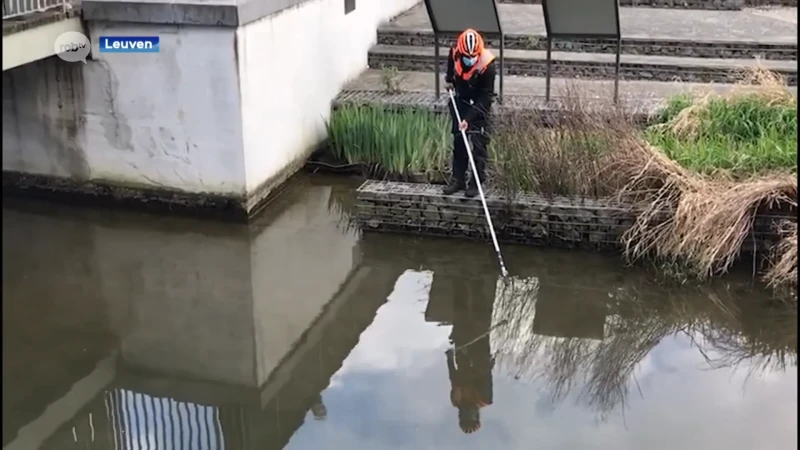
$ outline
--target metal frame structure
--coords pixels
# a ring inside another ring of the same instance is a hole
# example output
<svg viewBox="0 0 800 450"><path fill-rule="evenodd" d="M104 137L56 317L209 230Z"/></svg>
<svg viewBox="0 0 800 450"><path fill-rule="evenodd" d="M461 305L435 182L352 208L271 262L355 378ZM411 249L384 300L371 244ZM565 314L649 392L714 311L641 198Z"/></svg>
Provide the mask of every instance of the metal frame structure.
<svg viewBox="0 0 800 450"><path fill-rule="evenodd" d="M433 29L434 37L435 68L434 72L435 76L435 94L437 99L440 99L440 72L441 62L439 46L439 38L446 35L455 35L472 26L466 23L461 29L455 30L442 30L439 26L430 3L437 0L424 0L426 10ZM497 0L481 0L484 1L491 1L495 16L500 40L499 57L499 103L503 103L504 69L504 58L505 36L502 27L497 7ZM475 30L487 37L494 35L494 32L488 33L479 29Z"/></svg>
<svg viewBox="0 0 800 450"><path fill-rule="evenodd" d="M620 69L621 39L621 31L619 15L619 0L614 0L614 9L616 32L615 34L581 33L563 33L555 32L551 29L550 18L548 7L549 0L542 0L542 5L547 37L546 62L546 102L550 100L552 53L552 39L579 39L583 38L598 39L616 39L615 81L614 79L614 102L618 102L619 73Z"/></svg>
<svg viewBox="0 0 800 450"><path fill-rule="evenodd" d="M30 14L51 10L57 8L61 8L62 12L65 12L70 2L66 0L3 0L3 20L14 18Z"/></svg>

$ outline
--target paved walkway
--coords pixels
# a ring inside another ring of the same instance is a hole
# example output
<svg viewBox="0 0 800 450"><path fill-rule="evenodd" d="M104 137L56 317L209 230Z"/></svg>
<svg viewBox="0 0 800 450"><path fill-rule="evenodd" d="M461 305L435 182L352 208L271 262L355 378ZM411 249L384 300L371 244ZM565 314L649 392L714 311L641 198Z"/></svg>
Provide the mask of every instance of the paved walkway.
<svg viewBox="0 0 800 450"><path fill-rule="evenodd" d="M622 7L619 12L623 37L645 39L651 38L696 41L750 41L760 43L797 43L797 8L748 9L739 11L682 10L675 9ZM546 35L541 5L511 4L497 4L504 31L508 34ZM389 30L430 31L431 27L424 6L420 4L380 28Z"/></svg>
<svg viewBox="0 0 800 450"><path fill-rule="evenodd" d="M639 55L621 54L620 59L622 65L655 66L676 66L730 70L748 67L763 67L769 70L784 72L797 72L797 61L781 60L764 60L760 61L753 59L676 57L653 55ZM597 53L569 52L554 51L551 55L553 61L572 61L581 63L601 63L614 64L616 56L609 53L601 54ZM370 52L377 54L402 55L416 55L433 57L435 53L435 48L431 47L401 46L391 45L376 45ZM546 61L546 52L535 50L516 50L510 49L505 51L504 56L507 60L535 60ZM496 55L497 51L489 47ZM443 61L447 56L441 56Z"/></svg>
<svg viewBox="0 0 800 450"><path fill-rule="evenodd" d="M620 97L643 99L661 99L685 92L703 93L710 92L723 93L732 90L735 85L676 82L661 82L632 80L619 82ZM551 95L555 96L567 90L575 90L591 97L611 98L613 91L613 80L598 80L551 78ZM545 96L545 78L506 75L504 79L504 92L514 95ZM399 72L400 89L404 92L432 92L434 88L434 74L430 72ZM346 85L343 90L357 90L380 91L384 89L381 70L369 69L356 79ZM796 95L798 87L794 86L788 89Z"/></svg>

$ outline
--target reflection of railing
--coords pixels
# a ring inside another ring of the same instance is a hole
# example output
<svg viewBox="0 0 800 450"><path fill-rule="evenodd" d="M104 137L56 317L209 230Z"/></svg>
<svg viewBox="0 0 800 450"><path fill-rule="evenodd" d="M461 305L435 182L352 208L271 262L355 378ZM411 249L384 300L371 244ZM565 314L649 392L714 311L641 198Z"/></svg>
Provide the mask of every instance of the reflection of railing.
<svg viewBox="0 0 800 450"><path fill-rule="evenodd" d="M111 417L115 449L135 450L146 449L197 449L220 450L226 448L218 408L176 401L172 399L154 397L121 389L105 393L107 412Z"/></svg>
<svg viewBox="0 0 800 450"><path fill-rule="evenodd" d="M70 0L3 0L3 20L28 14L45 11L58 8L65 10L71 2Z"/></svg>
<svg viewBox="0 0 800 450"><path fill-rule="evenodd" d="M41 450L59 450L77 448L88 450L223 450L227 449L248 450L252 448L249 442L252 438L247 409L240 406L208 406L162 397L158 397L123 389L106 390L88 405L84 410L47 439Z"/></svg>

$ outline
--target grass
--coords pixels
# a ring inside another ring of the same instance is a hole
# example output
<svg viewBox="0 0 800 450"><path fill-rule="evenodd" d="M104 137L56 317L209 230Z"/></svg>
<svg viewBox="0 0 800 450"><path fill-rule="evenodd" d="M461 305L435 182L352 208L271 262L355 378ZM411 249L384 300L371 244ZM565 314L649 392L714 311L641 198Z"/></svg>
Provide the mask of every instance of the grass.
<svg viewBox="0 0 800 450"><path fill-rule="evenodd" d="M401 176L422 174L433 178L440 177L449 166L450 144L449 125L446 118L424 109L405 109L389 112L379 105L347 107L336 109L327 125L330 149L334 157L343 162L368 166L372 172Z"/></svg>
<svg viewBox="0 0 800 450"><path fill-rule="evenodd" d="M506 115L498 119L490 150L490 184L507 192L535 192L542 195L611 197L640 208L638 219L623 237L624 255L632 261L648 257L689 271L693 277L705 278L726 272L737 258L746 240L750 237L756 215L765 209L777 206L797 211L797 123L796 100L779 77L764 71L754 71L745 83L758 88L735 89L726 95L680 96L670 100L652 125L642 131L623 112L612 107L589 111L574 94L565 102L563 119L547 127L540 126L544 119ZM428 180L446 180L452 143L448 117L423 110L386 111L381 105L337 108L328 126L333 155L345 162L369 165L377 173L400 175L424 174ZM777 246L765 279L774 287L796 284L796 229Z"/></svg>
<svg viewBox="0 0 800 450"><path fill-rule="evenodd" d="M770 104L756 94L751 94L733 98L708 97L698 100L682 96L671 99L661 115L661 123L649 128L645 133L646 139L661 149L669 157L685 167L703 173L712 173L723 170L736 174L748 174L789 169L796 170L797 143L797 106L789 102L782 104ZM695 114L690 126L686 122L690 112Z"/></svg>

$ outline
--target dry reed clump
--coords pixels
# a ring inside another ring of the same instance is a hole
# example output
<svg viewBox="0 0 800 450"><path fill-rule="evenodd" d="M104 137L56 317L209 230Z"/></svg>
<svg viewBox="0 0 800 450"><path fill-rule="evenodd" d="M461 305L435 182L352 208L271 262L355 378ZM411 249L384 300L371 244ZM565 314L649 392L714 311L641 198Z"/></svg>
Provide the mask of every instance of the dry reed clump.
<svg viewBox="0 0 800 450"><path fill-rule="evenodd" d="M701 279L726 272L737 259L746 240L752 233L756 215L765 209L788 206L797 210L797 179L792 175L757 177L742 181L734 181L699 175L681 167L647 144L632 139L621 146L612 165L619 176L629 180L616 196L621 200L631 201L641 210L634 224L623 236L626 257L633 260L648 256L655 256L660 259L682 262L691 273Z"/></svg>
<svg viewBox="0 0 800 450"><path fill-rule="evenodd" d="M739 255L746 241L752 234L756 215L761 211L773 208L797 209L797 180L794 174L777 172L768 175L740 177L737 181L724 172L706 175L685 168L636 134L631 134L618 141L612 153L606 156L605 172L614 174L624 186L617 192L616 198L633 204L641 210L634 224L622 237L626 256L632 261L646 256L679 263L693 275L702 279L727 271ZM729 99L739 95L755 96L770 104L795 105L797 100L786 90L784 81L780 77L765 70L750 71L744 83L728 95ZM711 104L712 96L707 96L681 111L663 125L677 135L691 135L700 131L704 108ZM773 266L768 276L775 286L791 282L791 251L784 250L776 265L786 261L782 267ZM787 250L789 245L785 240L783 248ZM794 265L796 269L796 243Z"/></svg>
<svg viewBox="0 0 800 450"><path fill-rule="evenodd" d="M796 295L797 283L798 228L797 223L785 222L781 226L782 239L775 249L771 266L762 279L771 287L781 289L786 288L792 290Z"/></svg>

